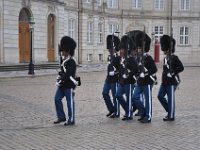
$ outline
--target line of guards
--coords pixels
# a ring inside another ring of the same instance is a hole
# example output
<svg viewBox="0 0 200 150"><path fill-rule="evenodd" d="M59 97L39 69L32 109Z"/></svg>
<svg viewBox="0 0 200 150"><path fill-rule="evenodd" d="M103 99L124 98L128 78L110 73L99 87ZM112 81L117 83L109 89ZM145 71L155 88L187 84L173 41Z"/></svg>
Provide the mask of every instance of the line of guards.
<svg viewBox="0 0 200 150"><path fill-rule="evenodd" d="M137 30L129 32L120 39L113 34L107 36L107 48L111 54L108 58L108 62L107 77L105 81L102 94L109 112L106 117L115 118L120 118L120 104L126 113L121 120L133 120L133 113L137 111L140 117L138 120L142 123L150 123L152 118L152 89L156 82L156 76L157 68L153 59L149 54L151 39L145 32ZM74 90L76 86L80 86L80 78L77 78L76 73L76 62L73 58L76 46L76 42L71 37L63 36L60 42L59 48L60 58L60 70L56 82L57 89L54 97L57 119L53 124L58 124L62 122L67 126L75 124L75 108L74 97L75 95ZM168 115L162 120L167 121L175 121L175 91L180 81L179 75L178 74L184 70L183 64L175 54L174 56L176 42L173 38L167 35L163 35L160 40L161 48L165 55L163 66L162 80L158 94L158 98ZM66 97L68 113L68 117L67 118L63 108L62 98ZM111 91L112 97L110 94Z"/></svg>
<svg viewBox="0 0 200 150"><path fill-rule="evenodd" d="M111 54L108 57L108 61L107 76L104 85L102 93L106 105L109 113L105 116L112 118L120 118L120 104L123 109L125 113L122 119L124 121L133 119L133 112L138 112L134 114L141 117L137 120L143 123L150 123L152 118L152 89L155 84L157 84L157 80L156 76L157 68L152 56L148 54L150 47L151 40L149 36L144 32L139 30L135 30L129 32L120 39L116 35L112 34L107 36L107 48ZM158 99L168 114L162 119L165 121L175 121L175 91L177 87L180 82L179 73L183 71L184 69L182 62L179 60L178 56L174 55L176 42L173 38L167 35L163 35L160 40L161 45L161 49L165 54L163 66L162 79L160 87L158 94Z"/></svg>

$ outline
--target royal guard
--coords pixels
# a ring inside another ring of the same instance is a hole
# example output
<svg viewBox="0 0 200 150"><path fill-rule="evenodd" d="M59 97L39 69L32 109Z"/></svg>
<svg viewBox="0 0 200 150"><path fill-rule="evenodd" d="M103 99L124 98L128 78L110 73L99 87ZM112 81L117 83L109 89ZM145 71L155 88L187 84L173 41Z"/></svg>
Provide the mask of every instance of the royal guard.
<svg viewBox="0 0 200 150"><path fill-rule="evenodd" d="M57 78L57 83L56 81L57 89L55 95L55 105L57 116L57 120L53 123L56 124L67 121L66 122L64 125L74 125L75 123L75 113L74 94L75 96L74 90L77 85L81 85L80 84L76 79L76 63L73 57L74 55L75 50L76 46L76 43L71 37L65 36L61 39L59 47L59 53L61 54L62 52L62 56L60 55L60 60L61 58L60 66L60 70L59 74ZM64 97L66 98L68 111L68 118L67 118L63 109L63 105L62 100Z"/></svg>
<svg viewBox="0 0 200 150"><path fill-rule="evenodd" d="M123 118L122 119L123 121L128 120L132 120L133 118L132 98L133 89L134 89L136 81L136 75L138 71L137 63L135 59L134 54L135 46L133 41L130 37L129 35L125 35L121 38L120 47L119 45L121 59L120 63L119 74L119 84L116 95L117 99L121 105L125 112L125 114ZM125 94L125 98L124 96Z"/></svg>
<svg viewBox="0 0 200 150"><path fill-rule="evenodd" d="M142 123L149 123L151 122L152 114L152 88L153 86L156 82L156 76L157 68L155 63L151 55L147 54L149 53L151 40L150 38L145 32L141 31L137 33L136 37L135 35L137 51L138 59L138 65L139 69L137 79L137 83L133 93L133 103L139 111L141 116L142 117L137 120L140 121ZM141 95L144 95L145 105L143 101L142 100L141 102Z"/></svg>
<svg viewBox="0 0 200 150"><path fill-rule="evenodd" d="M158 99L164 108L167 113L166 117L163 118L163 121L174 121L175 119L175 92L177 87L180 83L179 73L183 71L184 69L183 65L179 58L174 54L175 50L175 46L176 42L174 38L173 38L168 35L163 35L160 40L161 45L161 49L164 53L165 57L164 56L163 69L162 76L162 80L158 94ZM167 94L167 98L165 97Z"/></svg>
<svg viewBox="0 0 200 150"><path fill-rule="evenodd" d="M107 71L107 75L105 80L102 93L106 106L108 110L108 114L105 116L112 118L118 118L120 115L120 109L119 104L116 98L116 93L118 86L118 78L120 61L120 57L117 53L119 49L118 48L120 41L120 39L116 36L113 34L107 36L107 48L109 52L108 61ZM110 94L111 91L111 96Z"/></svg>

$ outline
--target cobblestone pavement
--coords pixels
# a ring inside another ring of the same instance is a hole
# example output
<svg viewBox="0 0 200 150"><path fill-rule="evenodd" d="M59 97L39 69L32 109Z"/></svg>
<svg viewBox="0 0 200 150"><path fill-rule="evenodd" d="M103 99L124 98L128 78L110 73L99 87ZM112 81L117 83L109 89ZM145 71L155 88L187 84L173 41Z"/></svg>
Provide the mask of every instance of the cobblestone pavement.
<svg viewBox="0 0 200 150"><path fill-rule="evenodd" d="M107 111L101 94L103 83L105 76L105 66L97 66L93 68L84 66L85 69L81 68L77 69L82 80L82 86L76 89L76 126L64 127L63 124L57 125L51 124L56 118L54 104L55 83L56 73L51 71L44 72L40 72L44 76L39 76L39 71L36 76L32 77L22 73L10 73L9 78L4 78L4 74L1 74L0 83L0 150L97 150L123 150L127 149L140 150L198 150L200 146L200 94L199 90L200 80L200 67L186 67L181 76L182 81L176 93L176 120L173 122L163 122L162 119L166 114L156 98L160 82L153 89L153 118L151 124L142 124L138 122L136 116L132 121L124 122L120 119L113 119L105 117ZM158 81L160 80L161 68L159 66ZM121 117L124 113L121 108ZM65 99L63 102L66 104ZM16 78L15 76L21 76Z"/></svg>

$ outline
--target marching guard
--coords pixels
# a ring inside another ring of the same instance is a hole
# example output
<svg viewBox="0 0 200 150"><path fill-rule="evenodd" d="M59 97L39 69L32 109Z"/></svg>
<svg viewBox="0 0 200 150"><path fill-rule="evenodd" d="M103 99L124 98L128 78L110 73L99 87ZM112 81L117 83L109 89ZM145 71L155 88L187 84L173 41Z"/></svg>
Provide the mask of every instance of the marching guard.
<svg viewBox="0 0 200 150"><path fill-rule="evenodd" d="M121 38L120 47L119 45L120 51L121 61L120 65L119 74L119 84L116 95L117 99L121 105L125 112L125 114L122 120L131 120L133 119L132 100L132 92L134 88L136 81L136 77L135 79L136 74L138 71L138 69L136 61L134 57L134 52L133 52L135 48L134 43L130 37L128 36L130 35L125 35ZM125 97L124 95L125 93Z"/></svg>
<svg viewBox="0 0 200 150"><path fill-rule="evenodd" d="M139 69L138 74L137 83L133 93L133 103L139 111L141 116L142 117L137 120L140 121L142 123L149 123L151 122L152 114L152 88L156 81L156 76L157 68L155 63L152 57L148 53L150 49L150 45L151 41L150 37L144 32L141 31L140 33L139 31L135 37L136 41L136 45L139 57L138 65ZM142 93L144 95L145 103L145 105L143 101L141 101L141 97Z"/></svg>
<svg viewBox="0 0 200 150"><path fill-rule="evenodd" d="M75 95L74 90L77 85L81 85L80 84L76 79L76 63L73 57L76 46L76 43L71 37L65 36L60 40L59 52L61 61L60 64L61 69L57 78L57 83L56 81L57 89L55 95L55 105L57 116L57 120L53 123L56 124L66 121L66 117L65 113L63 109L63 105L62 100L64 96L67 100L68 116L67 122L63 125L74 125L75 123L75 110L74 97ZM61 55L62 52L62 57Z"/></svg>
<svg viewBox="0 0 200 150"><path fill-rule="evenodd" d="M158 94L158 99L166 111L167 112L167 116L163 118L163 121L174 121L175 119L175 92L177 87L180 82L179 73L183 71L184 69L183 65L179 58L174 54L175 50L175 46L176 42L174 38L173 38L168 35L163 35L160 40L161 45L161 49L164 53L165 55L164 59L162 77L162 81ZM167 94L167 98L165 97Z"/></svg>
<svg viewBox="0 0 200 150"><path fill-rule="evenodd" d="M108 57L107 75L104 84L102 94L106 105L108 110L108 114L105 116L112 118L118 118L120 115L120 107L116 97L116 93L118 85L118 78L120 61L120 57L117 53L120 40L118 37L113 34L107 36L107 48L110 54ZM110 92L111 90L112 97L110 96Z"/></svg>

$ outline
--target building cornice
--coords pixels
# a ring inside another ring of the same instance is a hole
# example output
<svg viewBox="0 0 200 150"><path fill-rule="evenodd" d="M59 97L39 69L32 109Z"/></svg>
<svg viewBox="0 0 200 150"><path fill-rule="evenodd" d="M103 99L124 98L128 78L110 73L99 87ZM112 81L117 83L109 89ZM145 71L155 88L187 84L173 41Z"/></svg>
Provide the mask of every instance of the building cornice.
<svg viewBox="0 0 200 150"><path fill-rule="evenodd" d="M53 4L62 5L64 6L65 5L64 1L58 0L33 0L31 1L37 2L41 2Z"/></svg>

